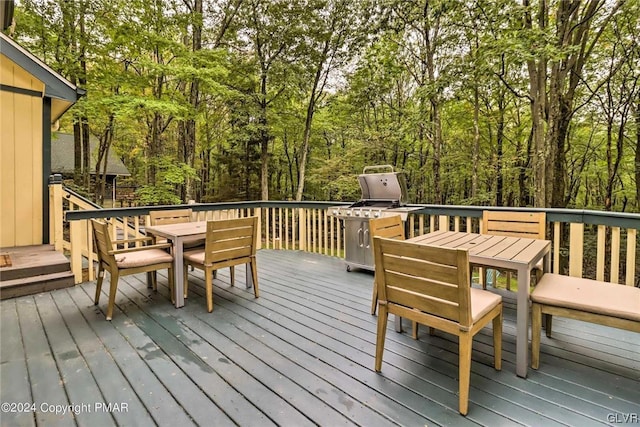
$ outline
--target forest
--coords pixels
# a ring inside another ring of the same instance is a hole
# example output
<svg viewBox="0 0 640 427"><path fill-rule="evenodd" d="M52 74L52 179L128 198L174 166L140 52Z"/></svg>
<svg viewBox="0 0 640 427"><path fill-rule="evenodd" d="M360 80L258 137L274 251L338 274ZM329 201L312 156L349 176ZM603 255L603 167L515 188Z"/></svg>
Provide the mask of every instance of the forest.
<svg viewBox="0 0 640 427"><path fill-rule="evenodd" d="M357 200L361 195L356 177L367 165L390 164L408 175L410 203L579 208L640 213L640 1L634 0L18 0L13 25L5 32L86 93L63 118L58 128L75 135L75 183L86 188L98 203L105 197L105 176L90 179L89 166L103 172L108 151L115 152L133 174L128 184L136 187L141 204L251 200ZM99 150L89 154L89 136L99 140Z"/></svg>

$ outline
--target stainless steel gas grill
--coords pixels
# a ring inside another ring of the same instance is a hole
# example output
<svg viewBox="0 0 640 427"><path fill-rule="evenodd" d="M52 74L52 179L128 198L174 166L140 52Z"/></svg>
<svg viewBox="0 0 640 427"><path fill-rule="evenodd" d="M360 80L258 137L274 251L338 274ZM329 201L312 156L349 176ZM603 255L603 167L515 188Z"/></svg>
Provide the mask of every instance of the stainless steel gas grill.
<svg viewBox="0 0 640 427"><path fill-rule="evenodd" d="M408 213L418 208L405 207L408 199L405 174L395 171L392 165L377 165L365 167L362 174L357 177L361 188L362 196L360 200L348 206L337 206L329 208L330 214L344 221L345 233L345 260L347 271L351 271L352 267L374 270L374 261L369 232L369 219L395 215L400 215L403 221L407 220Z"/></svg>

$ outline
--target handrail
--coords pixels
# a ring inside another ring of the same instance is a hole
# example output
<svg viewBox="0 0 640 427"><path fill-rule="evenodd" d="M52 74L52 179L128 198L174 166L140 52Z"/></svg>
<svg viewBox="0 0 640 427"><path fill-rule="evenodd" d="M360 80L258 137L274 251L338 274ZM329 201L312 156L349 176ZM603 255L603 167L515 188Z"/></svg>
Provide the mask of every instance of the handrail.
<svg viewBox="0 0 640 427"><path fill-rule="evenodd" d="M552 241L552 270L557 273L640 286L640 266L637 255L638 235L640 228L640 214L599 211L546 208L504 208L500 207L425 205L412 204L408 206L416 209L408 215L407 227L410 237L436 230L453 230L479 232L483 210L515 210L527 212L545 212L548 224L546 237ZM278 249L292 249L343 257L345 240L344 229L340 221L332 215L329 208L335 206L348 206L350 202L314 201L244 201L242 202L198 203L185 205L153 206L104 209L60 208L52 211L52 223L58 223L53 229L58 230L65 226L69 231L69 241L65 240L65 248L72 252L72 265L81 268L83 258L91 259L91 249L89 219L95 218L116 219L112 231L135 236L144 234L144 225L148 220L149 211L191 208L196 220L240 217L248 215L258 215L262 247ZM51 186L52 202L62 191ZM75 270L77 283L82 280L81 271ZM91 270L88 277L92 280Z"/></svg>
<svg viewBox="0 0 640 427"><path fill-rule="evenodd" d="M481 218L483 210L501 211L546 212L548 222L578 222L586 224L611 226L640 229L640 214L589 210L552 208L524 208L479 206L411 204L406 206L417 209L412 214L443 215L476 218ZM90 210L84 211L69 211L65 213L65 219L69 221L81 219L147 215L150 210L181 209L189 208L196 212L204 212L214 210L253 208L289 208L324 209L334 206L347 206L352 203L346 202L316 201L247 201L243 202L227 202L153 206L105 209L101 208L99 213Z"/></svg>

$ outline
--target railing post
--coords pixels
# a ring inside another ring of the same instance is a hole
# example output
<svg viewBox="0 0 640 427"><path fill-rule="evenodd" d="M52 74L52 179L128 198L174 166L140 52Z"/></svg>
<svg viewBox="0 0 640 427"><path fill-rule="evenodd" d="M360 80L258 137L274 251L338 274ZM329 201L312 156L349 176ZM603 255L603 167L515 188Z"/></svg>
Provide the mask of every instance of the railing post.
<svg viewBox="0 0 640 427"><path fill-rule="evenodd" d="M625 284L629 286L634 286L635 273L636 251L636 242L637 230L629 228L627 231L627 248L626 271L626 277Z"/></svg>
<svg viewBox="0 0 640 427"><path fill-rule="evenodd" d="M257 225L259 237L257 243L257 249L261 249L262 247L262 208L258 207L259 208L254 208L253 213L259 219L257 220L258 224Z"/></svg>
<svg viewBox="0 0 640 427"><path fill-rule="evenodd" d="M584 239L584 223L570 223L570 243L569 266L569 275L575 277L583 277L583 261Z"/></svg>
<svg viewBox="0 0 640 427"><path fill-rule="evenodd" d="M553 245L553 251L552 249L553 257L553 273L560 274L560 250L562 234L561 233L561 222L554 222Z"/></svg>
<svg viewBox="0 0 640 427"><path fill-rule="evenodd" d="M83 223L86 221L76 220L74 221L70 221L70 234L71 266L72 271L74 275L75 284L79 284L82 283L82 249L84 246L82 241L83 231Z"/></svg>
<svg viewBox="0 0 640 427"><path fill-rule="evenodd" d="M445 215L439 215L438 218L438 229L441 230L445 231L449 231L449 217Z"/></svg>
<svg viewBox="0 0 640 427"><path fill-rule="evenodd" d="M307 237L306 228L306 214L304 208L298 208L299 216L299 249L302 251L306 251L306 235Z"/></svg>
<svg viewBox="0 0 640 427"><path fill-rule="evenodd" d="M54 174L49 177L49 226L49 241L53 244L56 251L62 252L63 248L63 226L64 222L63 213L63 200L62 175L58 174Z"/></svg>
<svg viewBox="0 0 640 427"><path fill-rule="evenodd" d="M611 246L610 269L610 278L609 282L619 284L619 276L620 254L620 227L611 227Z"/></svg>

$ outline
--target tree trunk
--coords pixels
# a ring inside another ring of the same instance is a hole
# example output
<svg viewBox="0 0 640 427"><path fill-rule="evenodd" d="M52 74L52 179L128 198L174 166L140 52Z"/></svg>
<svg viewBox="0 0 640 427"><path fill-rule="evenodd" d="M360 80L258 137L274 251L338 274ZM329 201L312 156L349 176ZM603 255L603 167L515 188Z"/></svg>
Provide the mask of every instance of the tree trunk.
<svg viewBox="0 0 640 427"><path fill-rule="evenodd" d="M550 202L552 207L565 207L567 203L566 190L566 148L570 122L575 112L574 101L577 88L583 83L583 70L601 35L623 2L618 2L612 6L606 16L597 16L599 11L603 9L604 0L588 0L583 3L579 1L559 1L554 18L555 40L553 47L556 51L555 57L551 62L551 70L549 81L547 147L550 156L548 158L551 162L546 169L547 189L547 202ZM597 23L599 27L592 29L593 23Z"/></svg>
<svg viewBox="0 0 640 427"><path fill-rule="evenodd" d="M475 202L478 192L478 179L479 161L480 139L479 114L480 107L479 102L479 91L477 81L474 85L474 113L473 117L474 137L472 151L472 165L471 188L471 197Z"/></svg>
<svg viewBox="0 0 640 427"><path fill-rule="evenodd" d="M503 206L504 186L503 171L502 163L503 165L503 145L505 133L505 111L504 104L501 99L499 102L498 118L496 134L496 156L497 156L495 169L496 177L496 206Z"/></svg>
<svg viewBox="0 0 640 427"><path fill-rule="evenodd" d="M74 182L77 186L82 184L82 144L81 127L78 116L73 121L74 151Z"/></svg>
<svg viewBox="0 0 640 427"><path fill-rule="evenodd" d="M268 164L269 160L268 145L269 147L269 137L267 117L267 78L266 71L263 67L263 71L261 77L261 98L259 103L260 109L260 116L259 120L260 128L261 164L261 200L269 200L268 176L269 166Z"/></svg>
<svg viewBox="0 0 640 427"><path fill-rule="evenodd" d="M533 151L532 155L534 198L534 207L547 207L546 196L547 192L546 171L547 167L548 151L546 146L544 125L546 104L546 80L547 60L545 56L527 61L527 67L529 78L529 96L531 105L532 139ZM543 29L547 27L547 7L546 2L541 1L537 16L537 27ZM533 19L527 11L524 24L525 29L532 31L533 27ZM530 0L523 0L523 5L528 8L530 4Z"/></svg>
<svg viewBox="0 0 640 427"><path fill-rule="evenodd" d="M199 81L195 76L190 83L189 88L189 103L192 109L193 117L186 118L183 128L183 137L181 149L182 158L182 162L191 167L195 167L196 127L196 116L199 103ZM202 49L202 24L203 0L196 0L190 5L192 16L192 26L193 30L192 37L192 52L195 54ZM194 186L193 180L187 176L181 196L184 202L187 202L193 198Z"/></svg>
<svg viewBox="0 0 640 427"><path fill-rule="evenodd" d="M109 122L101 138L99 138L99 145L97 148L97 157L95 165L96 177L96 183L94 196L97 203L104 206L104 201L106 190L106 180L108 164L108 155L113 139L114 117L112 113L109 117Z"/></svg>
<svg viewBox="0 0 640 427"><path fill-rule="evenodd" d="M86 40L85 18L86 12L86 1L80 1L80 10L78 15L80 29L78 50L80 67L78 78L79 86L83 88L87 87L87 73L86 50L87 41ZM81 123L83 159L83 183L89 192L91 187L90 176L90 163L91 159L90 152L90 135L89 124L87 116L83 113L80 119ZM96 174L99 172L96 169Z"/></svg>
<svg viewBox="0 0 640 427"><path fill-rule="evenodd" d="M329 45L329 41L326 41L323 55L317 66L311 93L309 100L306 114L305 125L303 136L303 142L301 150L301 156L299 168L299 175L298 186L296 194L296 201L301 201L303 196L307 159L310 148L311 129L313 120L317 98L316 94L320 81L323 65L326 58L326 54Z"/></svg>
<svg viewBox="0 0 640 427"><path fill-rule="evenodd" d="M83 156L83 183L88 192L91 188L90 177L90 162L91 158L90 153L90 139L89 126L88 119L83 115L81 118L82 150Z"/></svg>

